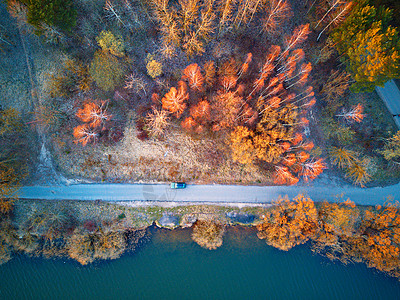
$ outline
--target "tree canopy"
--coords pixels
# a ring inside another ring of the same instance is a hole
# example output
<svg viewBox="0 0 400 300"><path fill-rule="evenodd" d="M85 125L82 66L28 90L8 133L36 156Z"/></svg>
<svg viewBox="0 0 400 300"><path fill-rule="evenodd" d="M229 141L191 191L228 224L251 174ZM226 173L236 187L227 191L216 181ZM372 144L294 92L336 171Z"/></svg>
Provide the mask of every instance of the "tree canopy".
<svg viewBox="0 0 400 300"><path fill-rule="evenodd" d="M41 33L43 23L44 23L50 26L55 26L67 31L69 31L75 26L76 22L77 12L73 4L73 0L19 0L27 6L27 22L36 27L38 33Z"/></svg>
<svg viewBox="0 0 400 300"><path fill-rule="evenodd" d="M368 5L367 1L362 0L357 3L348 17L331 35L340 54L344 56L349 71L352 75L356 82L352 85L352 89L357 92L364 91L372 91L375 86L382 86L387 81L400 75L399 63L400 61L400 42L396 28L389 25L392 18L392 10L382 7L378 9L373 6Z"/></svg>

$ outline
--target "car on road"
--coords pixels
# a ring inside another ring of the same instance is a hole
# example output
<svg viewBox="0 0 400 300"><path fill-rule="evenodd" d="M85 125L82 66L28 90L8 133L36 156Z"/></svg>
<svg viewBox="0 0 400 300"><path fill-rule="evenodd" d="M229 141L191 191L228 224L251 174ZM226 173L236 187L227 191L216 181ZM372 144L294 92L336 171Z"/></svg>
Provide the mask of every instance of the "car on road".
<svg viewBox="0 0 400 300"><path fill-rule="evenodd" d="M186 183L184 182L172 182L170 187L172 188L170 189L182 189L186 188Z"/></svg>

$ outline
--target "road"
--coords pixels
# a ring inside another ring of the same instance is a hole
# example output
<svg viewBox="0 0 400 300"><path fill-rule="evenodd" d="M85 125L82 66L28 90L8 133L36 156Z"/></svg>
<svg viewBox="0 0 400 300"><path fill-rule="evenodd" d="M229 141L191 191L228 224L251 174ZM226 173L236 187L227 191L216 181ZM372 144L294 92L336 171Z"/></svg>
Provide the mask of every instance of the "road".
<svg viewBox="0 0 400 300"><path fill-rule="evenodd" d="M292 198L301 193L307 194L315 201L343 201L338 199L338 195L343 194L343 200L349 198L356 203L362 205L370 205L383 204L389 195L393 196L394 200L399 200L400 196L400 184L384 187L379 187L364 189L351 186L346 187L324 186L293 186L289 187L273 186L264 187L258 186L211 185L188 185L186 189L176 190L170 189L169 185L163 184L76 184L78 185L60 186L29 186L21 188L19 198L34 199L40 199L91 200L118 201L134 200L139 201L195 202L232 203L267 203L277 199L281 196L287 195Z"/></svg>
<svg viewBox="0 0 400 300"><path fill-rule="evenodd" d="M399 89L394 81L395 80L391 80L387 82L386 82L383 88L381 87L376 87L376 90L381 99L384 101L389 111L392 115L397 114L395 115L400 114L400 93ZM398 128L400 129L400 116L398 116L393 118Z"/></svg>

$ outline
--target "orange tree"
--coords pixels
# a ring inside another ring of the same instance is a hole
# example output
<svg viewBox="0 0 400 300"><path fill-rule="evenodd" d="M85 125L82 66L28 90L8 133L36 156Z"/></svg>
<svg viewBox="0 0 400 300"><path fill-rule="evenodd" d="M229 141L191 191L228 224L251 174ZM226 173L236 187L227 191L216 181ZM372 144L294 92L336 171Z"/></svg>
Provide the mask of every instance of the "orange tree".
<svg viewBox="0 0 400 300"><path fill-rule="evenodd" d="M400 256L400 213L398 203L394 204L389 204L385 206L377 206L375 210L367 210L361 224L361 238L356 241L357 243L353 246L358 251L360 256L367 262L368 266L384 271L396 276L400 276L400 266L399 262Z"/></svg>
<svg viewBox="0 0 400 300"><path fill-rule="evenodd" d="M315 235L318 223L318 216L316 207L311 199L303 195L299 195L291 201L288 199L281 199L274 203L274 207L263 217L263 222L257 226L258 232L258 237L261 239L265 239L268 244L281 250L286 251L297 245L302 244L306 242Z"/></svg>

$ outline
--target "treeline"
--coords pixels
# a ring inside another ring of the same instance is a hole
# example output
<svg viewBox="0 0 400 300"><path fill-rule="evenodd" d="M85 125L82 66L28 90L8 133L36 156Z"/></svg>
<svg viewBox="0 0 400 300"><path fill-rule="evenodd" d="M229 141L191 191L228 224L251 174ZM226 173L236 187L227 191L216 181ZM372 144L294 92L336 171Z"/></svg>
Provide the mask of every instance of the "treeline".
<svg viewBox="0 0 400 300"><path fill-rule="evenodd" d="M400 212L398 203L394 204L388 203L374 207L358 207L348 200L342 203L314 203L310 198L300 195L290 201L286 198L277 201L274 207L263 217L263 222L257 225L259 238L266 240L267 244L286 251L297 245L309 242L312 250L325 256L332 260L338 260L344 263L353 262L364 262L369 266L394 276L400 278Z"/></svg>
<svg viewBox="0 0 400 300"><path fill-rule="evenodd" d="M96 219L90 219L78 220L75 216L73 209L64 209L57 206L50 208L39 208L31 204L27 213L22 216L22 220L17 222L9 211L7 214L2 213L0 221L0 264L9 261L14 253L18 252L33 256L41 256L46 258L59 257L69 257L84 265L99 259L114 259L119 257L126 251L130 251L134 250L141 239L145 237L146 230L138 230L131 228L126 228L123 224L123 220L127 217L123 214L119 215L116 219L107 221Z"/></svg>
<svg viewBox="0 0 400 300"><path fill-rule="evenodd" d="M343 263L364 262L369 266L394 276L400 278L400 211L398 203L388 202L381 206L357 206L349 200L338 203L315 203L307 196L299 195L293 199L281 198L263 210L255 221L258 237L265 240L268 245L286 251L300 244L308 243L313 251L329 258ZM148 238L145 229L137 230L128 227L124 224L125 214L108 221L85 218L79 221L75 218L74 209L61 209L55 205L49 209L40 209L33 205L29 205L29 210L16 222L12 214L1 214L0 227L0 262L4 263L11 259L13 251L30 255L48 257L69 257L84 265L100 259L116 259L126 251L135 249L143 238ZM212 250L222 246L227 225L220 221L215 214L191 214L192 233L191 238L201 247Z"/></svg>

